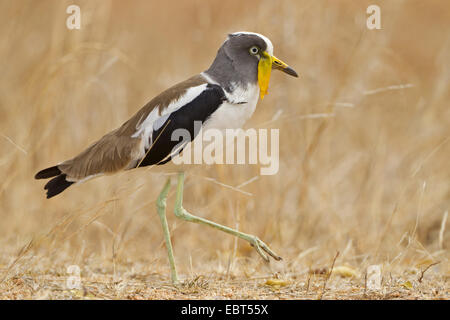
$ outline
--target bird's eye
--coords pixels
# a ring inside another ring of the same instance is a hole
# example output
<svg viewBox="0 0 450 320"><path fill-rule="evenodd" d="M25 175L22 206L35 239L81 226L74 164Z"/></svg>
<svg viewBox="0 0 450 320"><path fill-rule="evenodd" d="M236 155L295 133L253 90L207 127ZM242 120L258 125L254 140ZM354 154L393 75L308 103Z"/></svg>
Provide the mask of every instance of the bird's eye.
<svg viewBox="0 0 450 320"><path fill-rule="evenodd" d="M259 50L260 49L256 46L252 46L249 50L250 54L254 55L258 54Z"/></svg>

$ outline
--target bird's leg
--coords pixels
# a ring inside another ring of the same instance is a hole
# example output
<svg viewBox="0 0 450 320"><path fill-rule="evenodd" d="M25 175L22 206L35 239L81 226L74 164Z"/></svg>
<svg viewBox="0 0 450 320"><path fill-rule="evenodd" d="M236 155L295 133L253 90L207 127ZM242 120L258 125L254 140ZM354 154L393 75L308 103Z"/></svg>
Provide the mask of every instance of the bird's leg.
<svg viewBox="0 0 450 320"><path fill-rule="evenodd" d="M226 226L221 225L200 217L195 216L191 214L182 207L183 197L184 178L184 174L182 171L178 176L178 180L176 193L175 214L177 217L189 222L192 222L202 224L209 226L238 237L249 242L257 251L264 260L269 261L269 257L265 254L268 254L276 260L281 260L281 258L277 255L263 242L256 236L247 234L236 230Z"/></svg>
<svg viewBox="0 0 450 320"><path fill-rule="evenodd" d="M171 271L171 277L173 285L178 283L178 278L174 258L169 229L166 217L166 200L170 186L171 182L169 177L166 182L160 194L157 199L157 211L160 218L163 230L165 241L166 246L168 253L169 262Z"/></svg>

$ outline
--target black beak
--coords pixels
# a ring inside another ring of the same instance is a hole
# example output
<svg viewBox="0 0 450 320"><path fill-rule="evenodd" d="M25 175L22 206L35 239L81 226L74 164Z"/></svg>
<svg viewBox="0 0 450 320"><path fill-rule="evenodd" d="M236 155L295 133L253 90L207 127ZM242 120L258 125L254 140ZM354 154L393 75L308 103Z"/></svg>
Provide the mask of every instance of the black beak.
<svg viewBox="0 0 450 320"><path fill-rule="evenodd" d="M288 65L288 67L281 69L280 70L289 75L296 77L298 77L298 75L296 71L290 67Z"/></svg>

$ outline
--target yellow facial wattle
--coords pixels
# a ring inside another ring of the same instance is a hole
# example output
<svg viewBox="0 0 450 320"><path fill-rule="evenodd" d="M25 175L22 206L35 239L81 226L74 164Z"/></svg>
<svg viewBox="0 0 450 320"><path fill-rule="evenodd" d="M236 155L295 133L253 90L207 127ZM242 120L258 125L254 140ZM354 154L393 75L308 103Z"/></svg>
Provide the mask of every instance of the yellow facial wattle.
<svg viewBox="0 0 450 320"><path fill-rule="evenodd" d="M260 89L260 98L263 99L266 94L267 94L270 78L272 67L272 62L273 60L271 56L265 52L264 52L258 64L258 82Z"/></svg>

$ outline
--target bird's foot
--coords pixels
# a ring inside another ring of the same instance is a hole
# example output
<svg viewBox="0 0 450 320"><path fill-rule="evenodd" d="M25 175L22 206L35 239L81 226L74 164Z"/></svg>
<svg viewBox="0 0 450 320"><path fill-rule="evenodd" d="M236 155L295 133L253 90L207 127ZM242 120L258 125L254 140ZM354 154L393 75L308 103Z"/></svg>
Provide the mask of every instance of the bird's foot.
<svg viewBox="0 0 450 320"><path fill-rule="evenodd" d="M270 258L266 255L268 254L273 258L278 261L282 260L282 258L276 254L261 240L257 237L256 236L252 236L252 237L249 241L251 246L255 248L258 253L265 261L269 262Z"/></svg>

